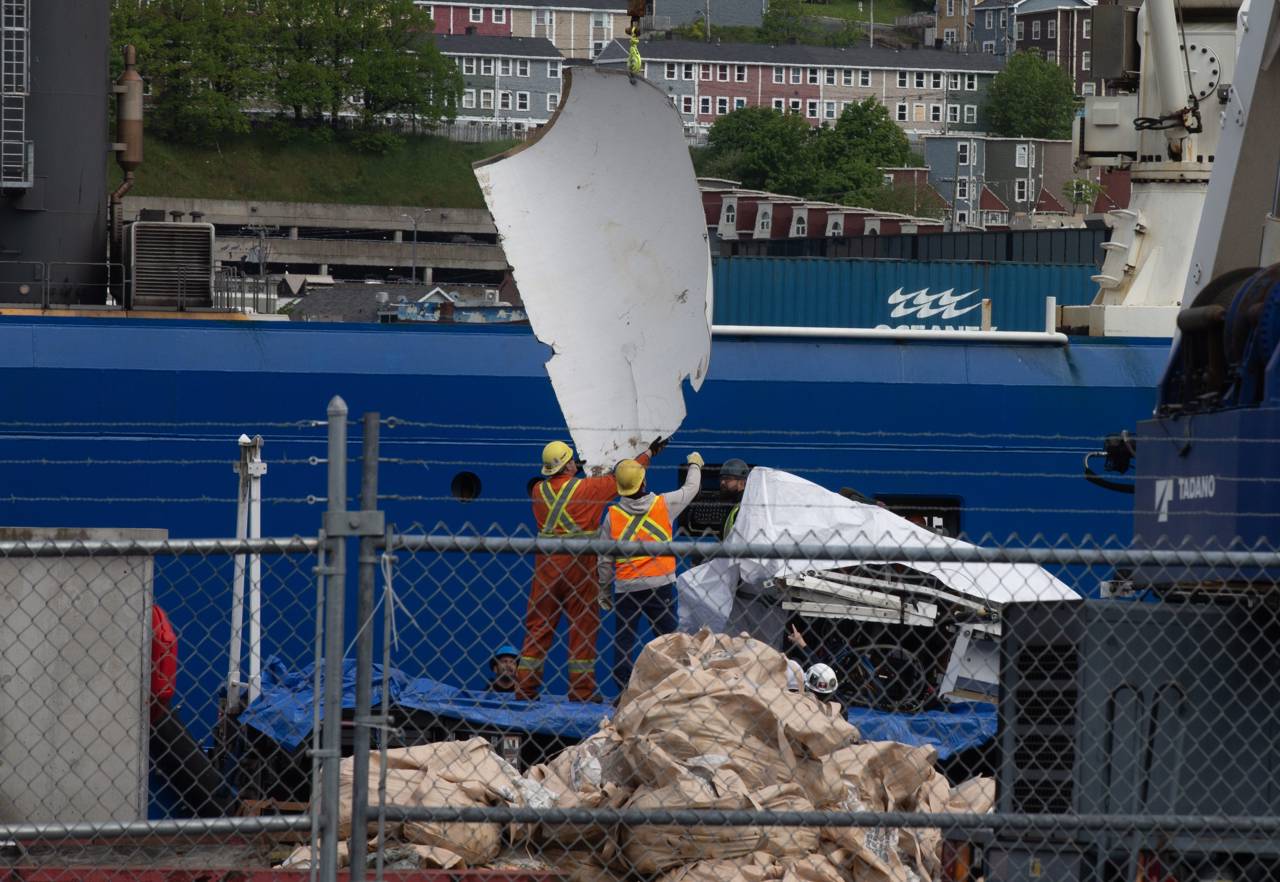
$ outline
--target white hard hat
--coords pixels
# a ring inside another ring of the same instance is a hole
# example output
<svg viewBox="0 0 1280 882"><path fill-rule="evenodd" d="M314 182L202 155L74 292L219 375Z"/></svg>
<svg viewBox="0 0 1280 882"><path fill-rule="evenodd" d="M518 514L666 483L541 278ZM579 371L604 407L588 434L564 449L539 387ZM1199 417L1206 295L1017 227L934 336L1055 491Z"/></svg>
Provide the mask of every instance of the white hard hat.
<svg viewBox="0 0 1280 882"><path fill-rule="evenodd" d="M789 691L796 692L801 691L804 680L805 674L803 667L797 662L791 659L787 659L787 687Z"/></svg>
<svg viewBox="0 0 1280 882"><path fill-rule="evenodd" d="M834 671L829 665L819 663L810 667L805 680L806 689L816 694L826 696L831 695L836 691L838 683L837 677Z"/></svg>

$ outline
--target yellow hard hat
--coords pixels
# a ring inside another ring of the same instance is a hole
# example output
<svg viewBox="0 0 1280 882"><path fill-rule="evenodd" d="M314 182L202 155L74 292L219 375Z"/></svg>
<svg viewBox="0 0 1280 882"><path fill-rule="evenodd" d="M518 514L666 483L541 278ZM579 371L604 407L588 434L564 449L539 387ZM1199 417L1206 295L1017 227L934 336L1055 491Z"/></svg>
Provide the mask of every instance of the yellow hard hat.
<svg viewBox="0 0 1280 882"><path fill-rule="evenodd" d="M549 443L544 447L542 454L542 466L541 473L545 476L552 476L559 472L573 457L573 452L570 446L562 441L557 440Z"/></svg>
<svg viewBox="0 0 1280 882"><path fill-rule="evenodd" d="M644 482L645 476L645 468L640 463L633 459L627 459L620 462L615 469L615 480L618 493L623 496L628 496L638 491Z"/></svg>

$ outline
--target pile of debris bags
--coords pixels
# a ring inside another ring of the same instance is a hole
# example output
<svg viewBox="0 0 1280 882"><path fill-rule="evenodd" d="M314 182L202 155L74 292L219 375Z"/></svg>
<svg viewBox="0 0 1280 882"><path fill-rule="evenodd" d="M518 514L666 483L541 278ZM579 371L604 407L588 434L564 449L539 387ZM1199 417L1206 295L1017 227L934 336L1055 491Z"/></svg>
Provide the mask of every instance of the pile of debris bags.
<svg viewBox="0 0 1280 882"><path fill-rule="evenodd" d="M397 805L494 805L574 808L988 812L994 801L994 781L976 778L953 789L935 767L935 749L891 743L865 743L834 706L788 689L786 657L758 641L705 632L696 635L674 634L653 640L641 654L612 723L604 722L599 733L521 776L481 739L388 751L387 799ZM423 867L500 866L512 854L503 841L576 879L618 878L637 874L667 882L920 882L941 879L941 835L938 830L693 826L609 828L541 825L503 831L497 824L403 824L398 839L417 850ZM344 824L350 825L350 761L343 766ZM370 791L375 794L380 770L375 760L370 768Z"/></svg>

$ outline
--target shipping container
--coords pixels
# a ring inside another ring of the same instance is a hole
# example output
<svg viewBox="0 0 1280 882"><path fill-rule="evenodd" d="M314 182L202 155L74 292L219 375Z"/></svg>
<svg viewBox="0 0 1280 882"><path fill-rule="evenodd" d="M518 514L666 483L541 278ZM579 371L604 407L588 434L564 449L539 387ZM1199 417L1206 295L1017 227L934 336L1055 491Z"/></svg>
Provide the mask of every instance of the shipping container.
<svg viewBox="0 0 1280 882"><path fill-rule="evenodd" d="M1058 305L1081 305L1091 302L1098 286L1089 279L1096 271L1092 266L1043 264L940 261L846 260L798 258L719 258L714 265L715 298L714 320L717 325L979 329L982 299L991 299L993 330L1045 330L1045 298L1056 297Z"/></svg>
<svg viewBox="0 0 1280 882"><path fill-rule="evenodd" d="M1109 232L1106 228L1062 229L951 233L926 233L903 235L873 235L821 238L719 240L715 250L723 257L808 257L842 259L855 258L1042 263L1100 266L1103 258L1102 245L1108 240Z"/></svg>

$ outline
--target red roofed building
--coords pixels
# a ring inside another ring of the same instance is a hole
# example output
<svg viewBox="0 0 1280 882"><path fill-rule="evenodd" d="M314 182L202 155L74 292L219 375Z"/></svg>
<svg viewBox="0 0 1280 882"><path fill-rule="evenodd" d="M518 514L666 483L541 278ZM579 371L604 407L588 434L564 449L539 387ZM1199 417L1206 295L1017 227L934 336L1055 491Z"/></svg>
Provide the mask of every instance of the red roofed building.
<svg viewBox="0 0 1280 882"><path fill-rule="evenodd" d="M983 227L988 230L1007 229L1009 224L1009 208L992 190L984 186L980 194L979 205Z"/></svg>

